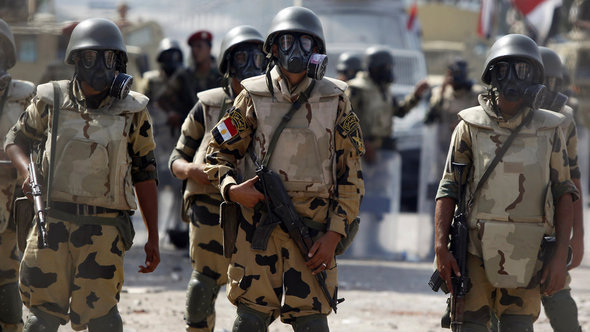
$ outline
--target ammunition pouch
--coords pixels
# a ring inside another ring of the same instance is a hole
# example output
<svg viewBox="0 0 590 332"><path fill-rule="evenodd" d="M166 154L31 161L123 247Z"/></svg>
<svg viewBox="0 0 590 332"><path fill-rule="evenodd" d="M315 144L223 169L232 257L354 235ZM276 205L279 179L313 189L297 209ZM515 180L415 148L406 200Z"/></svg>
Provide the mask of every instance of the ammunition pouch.
<svg viewBox="0 0 590 332"><path fill-rule="evenodd" d="M26 197L19 197L14 200L13 217L16 225L17 243L18 249L23 253L25 249L28 236L32 227L35 216L33 202Z"/></svg>
<svg viewBox="0 0 590 332"><path fill-rule="evenodd" d="M220 206L220 223L223 233L223 245L224 255L227 259L231 257L235 249L235 244L237 236L239 221L241 217L241 209L239 204L234 202L223 201Z"/></svg>

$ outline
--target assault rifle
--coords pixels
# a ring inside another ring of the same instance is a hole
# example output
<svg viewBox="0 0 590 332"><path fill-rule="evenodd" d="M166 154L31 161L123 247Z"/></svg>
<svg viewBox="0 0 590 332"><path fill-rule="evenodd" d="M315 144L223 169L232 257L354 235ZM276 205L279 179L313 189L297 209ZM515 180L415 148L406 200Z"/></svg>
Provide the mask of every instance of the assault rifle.
<svg viewBox="0 0 590 332"><path fill-rule="evenodd" d="M452 167L457 170L457 174L459 178L458 193L458 207L454 216L450 231L450 250L456 260L461 276L458 277L451 273L451 280L453 291L447 302L450 306L450 322L444 318L441 322L441 326L445 328L451 328L452 331L462 331L465 297L471 286L470 279L467 274L467 261L468 231L467 219L465 211L465 202L463 190L463 173L467 165L453 162ZM435 270L430 279L428 284L436 293L441 286L445 293L449 292L444 281L441 277L439 271Z"/></svg>
<svg viewBox="0 0 590 332"><path fill-rule="evenodd" d="M37 224L38 230L38 249L47 248L46 212L45 205L43 201L41 186L39 178L37 171L36 165L33 158L33 154L31 152L30 157L30 161L28 166L29 172L30 182L34 204L35 218Z"/></svg>
<svg viewBox="0 0 590 332"><path fill-rule="evenodd" d="M305 261L309 261L308 254L313 244L309 231L302 218L298 215L290 197L289 197L281 179L277 174L265 166L261 165L256 162L257 166L256 173L259 179L255 186L266 198L267 218L272 218L276 219L286 227L290 236L296 244ZM327 273L323 271L315 275L315 277L324 295L334 312L336 313L337 309L337 304L345 300L343 299L337 299L337 288L333 296L330 294L326 284Z"/></svg>

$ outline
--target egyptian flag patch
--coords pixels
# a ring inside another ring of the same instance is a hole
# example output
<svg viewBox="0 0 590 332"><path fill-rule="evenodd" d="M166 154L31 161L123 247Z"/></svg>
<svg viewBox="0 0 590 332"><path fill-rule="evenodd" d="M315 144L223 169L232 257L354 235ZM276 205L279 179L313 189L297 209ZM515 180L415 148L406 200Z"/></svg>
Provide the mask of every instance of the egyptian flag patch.
<svg viewBox="0 0 590 332"><path fill-rule="evenodd" d="M226 118L226 119L217 124L217 126L212 130L212 134L215 140L219 145L227 141L233 137L238 134L238 131L232 122L231 116Z"/></svg>

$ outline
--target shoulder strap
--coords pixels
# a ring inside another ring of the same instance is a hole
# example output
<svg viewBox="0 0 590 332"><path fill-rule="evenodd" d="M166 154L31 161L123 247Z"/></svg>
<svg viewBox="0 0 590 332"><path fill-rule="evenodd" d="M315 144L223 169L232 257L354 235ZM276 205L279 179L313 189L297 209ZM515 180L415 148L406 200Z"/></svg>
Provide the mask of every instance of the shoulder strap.
<svg viewBox="0 0 590 332"><path fill-rule="evenodd" d="M306 90L300 94L297 100L293 102L289 111L282 117L281 121L274 132L270 142L268 150L263 160L263 165L267 167L272 153L276 145L276 144L281 133L298 109L304 104L308 101L309 96L315 85L315 80L312 80L310 84Z"/></svg>
<svg viewBox="0 0 590 332"><path fill-rule="evenodd" d="M49 166L47 184L47 199L46 206L50 208L52 204L51 195L51 190L53 179L55 167L55 148L58 129L59 113L61 102L61 91L59 86L56 81L52 81L53 87L54 98L53 105L53 109L51 123L51 130L50 153Z"/></svg>
<svg viewBox="0 0 590 332"><path fill-rule="evenodd" d="M473 193L469 201L468 207L472 205L474 199L479 191L501 159L512 143L516 136L522 128L532 120L535 111L532 108L530 111L520 124L515 128L507 139L502 146L486 169Z"/></svg>

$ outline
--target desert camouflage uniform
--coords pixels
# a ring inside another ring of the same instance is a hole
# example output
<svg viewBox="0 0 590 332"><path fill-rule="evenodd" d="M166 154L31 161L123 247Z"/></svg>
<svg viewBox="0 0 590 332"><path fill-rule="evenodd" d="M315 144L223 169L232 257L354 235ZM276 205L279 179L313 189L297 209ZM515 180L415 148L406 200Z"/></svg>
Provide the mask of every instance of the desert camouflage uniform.
<svg viewBox="0 0 590 332"><path fill-rule="evenodd" d="M525 272L532 274L538 271L540 262L536 259L542 234L552 232L553 203L565 194L571 194L577 199L577 190L571 180L564 135L559 127L565 120L563 116L543 110L536 110L531 123L524 127L482 188L470 209L468 220L470 226L467 267L473 286L466 296L464 321L479 324L489 324L491 309L500 317L504 314L511 315L529 315L533 321L540 313L540 290L538 284L531 284L526 287L497 287L493 285L527 283ZM450 161L472 165L468 180L467 199L475 188L479 179L501 145L531 109L525 109L508 121L500 117L493 111L488 98L482 95L479 100L481 105L458 113L462 120L454 131L444 172L436 199L447 196L457 200L457 183L450 167ZM533 251L532 257L521 252L509 254L523 241L530 245L525 248ZM482 248L482 243L492 243L499 254L488 256L491 249ZM516 227L525 228L526 232L514 231ZM494 233L500 228L504 228L504 232ZM540 179L540 181L528 181L532 179Z"/></svg>
<svg viewBox="0 0 590 332"><path fill-rule="evenodd" d="M110 97L105 98L97 110L85 109L84 97L77 82L59 81L61 93L61 103L56 152L56 168L52 190L53 206L47 218L48 248L38 249L36 224L29 237L21 266L20 285L21 296L27 308L33 307L58 318L63 325L71 319L74 330L83 330L91 319L102 317L117 305L123 282L123 259L125 251L130 247L134 232L128 212L136 207L132 184L157 178L153 152L155 145L152 134L151 119L146 109L147 97L132 91L124 100L116 101ZM24 148L46 137L53 109L53 85L49 83L38 86L37 95L7 137L6 145L17 143ZM46 175L48 151L45 151L43 169ZM82 208L85 204L98 206L98 210Z"/></svg>
<svg viewBox="0 0 590 332"><path fill-rule="evenodd" d="M360 162L364 148L357 117L352 113L348 99L342 92L347 86L340 81L325 78L316 82L308 102L298 110L282 132L270 159L269 168L279 173L299 215L323 228L347 236L349 225L357 215L364 190ZM250 245L256 227L265 213L261 210L242 207L236 246L228 272L229 280L228 299L236 305L243 305L274 318L280 315L283 322L292 323L299 317L330 313L331 309L311 272L294 242L282 227L274 228L267 244L266 250L253 250ZM229 185L236 183L236 160L243 158L245 164L244 179L253 178L252 165L247 149L251 144L259 158L264 158L272 135L281 118L290 108L292 100L309 86L311 79L305 78L298 86L291 88L274 67L271 72L274 94L274 100L267 88L264 76L255 77L241 81L245 89L238 95L232 109L214 130L207 154L207 172L212 183L217 184L224 196ZM328 290L332 295L337 285L337 267L335 259L332 266L328 266L326 282ZM226 140L214 133L221 124L230 121L238 133ZM321 236L324 232L310 229L313 238Z"/></svg>
<svg viewBox="0 0 590 332"><path fill-rule="evenodd" d="M187 179L183 199L183 209L190 224L190 256L193 267L193 275L190 279L196 279L207 284L208 280L217 285L217 290L211 300L209 312L205 313L204 322L190 322L187 331L213 331L215 319L214 303L220 286L227 283L227 270L229 263L229 259L224 257L223 250L223 239L222 230L219 223L219 208L222 198L218 188L214 186L204 186L191 179ZM226 111L232 107L233 98L227 95L221 87L198 93L199 101L191 111L182 126L181 135L170 157L169 165L171 171L173 162L181 158L190 162L205 164L205 155L211 135L210 131Z"/></svg>
<svg viewBox="0 0 590 332"><path fill-rule="evenodd" d="M17 182L17 173L15 168L2 168L0 170L0 288L5 288L1 291L8 291L9 288L17 292L16 286L18 282L20 255L17 249L16 242L15 224L11 216ZM5 156L1 159L8 160L3 149L4 138L11 126L17 122L18 118L29 103L35 91L34 83L12 79L5 96L0 98L6 98L4 105L0 106L0 151L0 155ZM22 317L21 304L20 308L0 308L0 327L0 331L14 331L22 329L21 315ZM11 318L12 322L3 321L3 319ZM0 302L0 306L7 305L7 303Z"/></svg>

